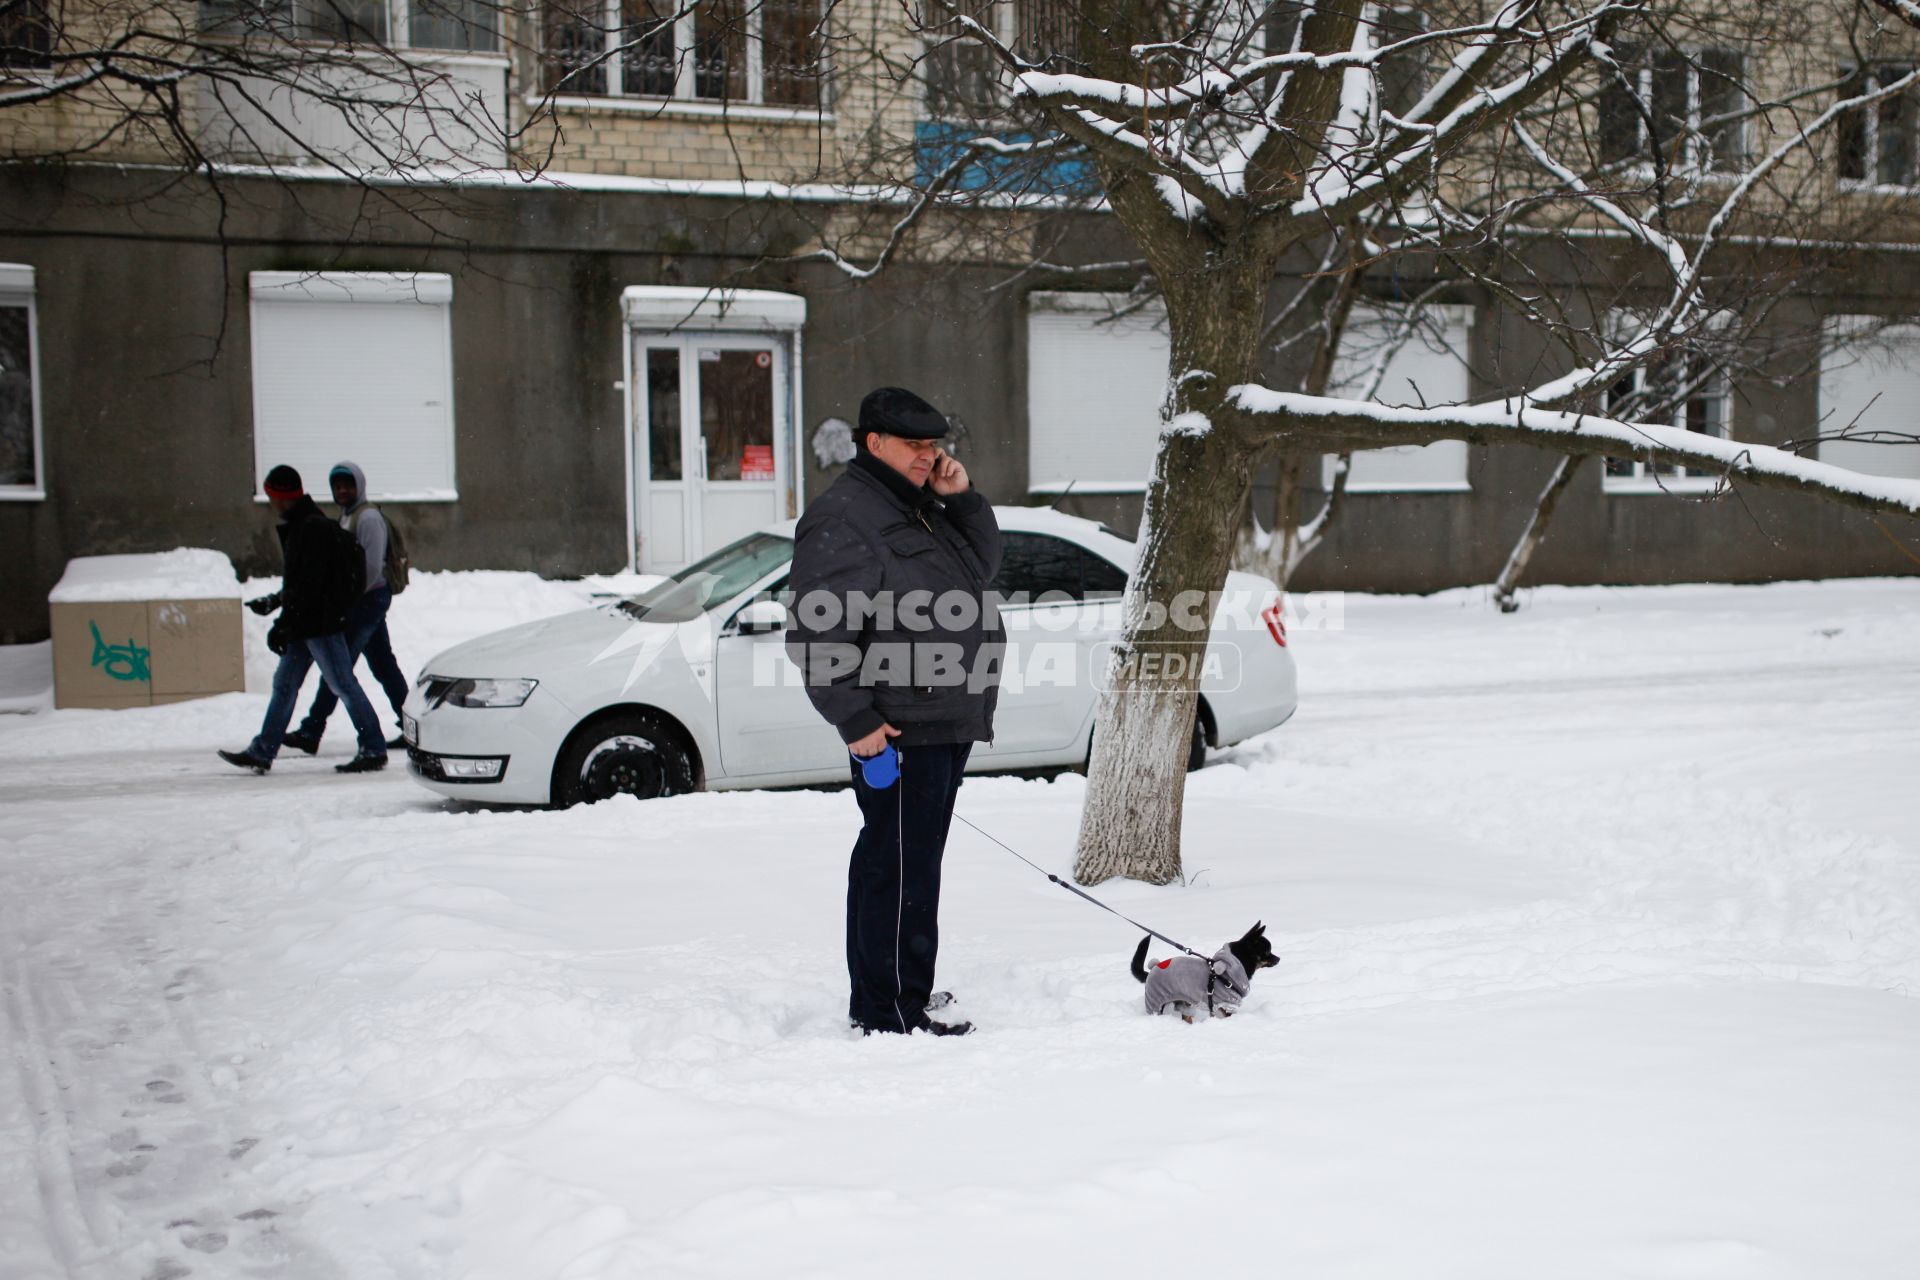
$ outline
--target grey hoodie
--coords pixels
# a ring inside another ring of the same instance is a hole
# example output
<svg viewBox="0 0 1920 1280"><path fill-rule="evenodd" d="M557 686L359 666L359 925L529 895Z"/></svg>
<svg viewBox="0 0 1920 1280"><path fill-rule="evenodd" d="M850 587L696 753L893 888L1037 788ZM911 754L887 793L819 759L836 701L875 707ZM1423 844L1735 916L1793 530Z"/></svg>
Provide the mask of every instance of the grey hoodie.
<svg viewBox="0 0 1920 1280"><path fill-rule="evenodd" d="M356 485L356 502L342 511L340 524L354 533L365 555L365 592L385 585L384 570L388 540L387 524L378 509L368 504L366 479L362 469L352 461L342 461L330 469L329 475L344 469L353 475Z"/></svg>
<svg viewBox="0 0 1920 1280"><path fill-rule="evenodd" d="M1161 1014L1178 1001L1189 1005L1188 1013L1202 1018L1208 1014L1208 981L1210 970L1215 976L1212 997L1212 1013L1222 1017L1237 1010L1248 992L1249 980L1244 967L1228 948L1222 948L1208 963L1192 955L1182 955L1147 966L1147 981L1145 987L1145 1007L1149 1014Z"/></svg>

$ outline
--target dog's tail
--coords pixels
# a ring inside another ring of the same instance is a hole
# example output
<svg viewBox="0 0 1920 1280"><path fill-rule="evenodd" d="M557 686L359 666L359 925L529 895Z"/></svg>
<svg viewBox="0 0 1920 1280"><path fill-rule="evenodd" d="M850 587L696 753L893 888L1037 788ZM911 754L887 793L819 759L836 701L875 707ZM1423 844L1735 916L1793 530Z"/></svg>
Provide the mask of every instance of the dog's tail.
<svg viewBox="0 0 1920 1280"><path fill-rule="evenodd" d="M1148 980L1144 962L1147 950L1151 941L1151 935L1143 937L1132 958L1131 965L1131 971L1136 980L1144 984Z"/></svg>

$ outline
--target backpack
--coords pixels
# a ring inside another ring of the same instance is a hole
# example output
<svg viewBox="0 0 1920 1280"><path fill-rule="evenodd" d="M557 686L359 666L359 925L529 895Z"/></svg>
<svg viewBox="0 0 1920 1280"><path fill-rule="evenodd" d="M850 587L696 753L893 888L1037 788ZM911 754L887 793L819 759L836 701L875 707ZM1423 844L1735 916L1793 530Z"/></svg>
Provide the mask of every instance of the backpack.
<svg viewBox="0 0 1920 1280"><path fill-rule="evenodd" d="M382 511L388 534L383 565L385 582L393 596L403 593L409 583L410 571L410 558L404 537L392 518ZM363 512L370 508L364 505L350 515L347 528L357 536L357 525Z"/></svg>

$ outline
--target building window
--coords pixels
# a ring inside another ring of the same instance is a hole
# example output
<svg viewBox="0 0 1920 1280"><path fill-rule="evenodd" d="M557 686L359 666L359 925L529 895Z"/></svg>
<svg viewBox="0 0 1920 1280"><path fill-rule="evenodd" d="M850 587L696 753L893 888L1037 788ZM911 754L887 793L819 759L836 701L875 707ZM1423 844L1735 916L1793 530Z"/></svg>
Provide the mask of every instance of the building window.
<svg viewBox="0 0 1920 1280"><path fill-rule="evenodd" d="M0 68L30 70L51 68L54 42L54 25L47 0L12 0L12 3L0 3Z"/></svg>
<svg viewBox="0 0 1920 1280"><path fill-rule="evenodd" d="M947 179L954 190L995 190L1086 198L1099 192L1098 177L1089 157L1077 147L1035 155L982 153L968 143L984 136L1015 147L1036 142L1046 134L988 124L1005 117L1008 102L996 75L997 64L987 47L942 25L928 35L931 42L922 64L927 118L915 123L916 184L925 187L959 161L968 161L963 170ZM1077 9L1066 0L957 0L956 11L976 20L1028 62L1051 69L1072 70L1077 41Z"/></svg>
<svg viewBox="0 0 1920 1280"><path fill-rule="evenodd" d="M492 53L500 50L499 21L500 6L493 0L200 0L201 27L210 34L235 35L266 31L283 39L357 45L401 44L397 33L405 33L405 44L411 48Z"/></svg>
<svg viewBox="0 0 1920 1280"><path fill-rule="evenodd" d="M1472 393L1467 356L1472 313L1469 306L1426 306L1414 319L1383 307L1358 304L1348 319L1329 382L1328 395L1397 407L1432 407L1465 403ZM1405 445L1354 452L1347 487L1350 492L1458 492L1468 490L1469 447L1464 441L1440 441L1426 445ZM1328 459L1324 482L1331 488L1333 458Z"/></svg>
<svg viewBox="0 0 1920 1280"><path fill-rule="evenodd" d="M0 264L0 498L43 498L41 419L34 272L31 266Z"/></svg>
<svg viewBox="0 0 1920 1280"><path fill-rule="evenodd" d="M1144 492L1153 470L1161 433L1160 407L1165 395L1171 347L1161 306L1128 312L1125 294L1037 292L1029 296L1028 351L1029 491L1056 495L1070 488L1074 494Z"/></svg>
<svg viewBox="0 0 1920 1280"><path fill-rule="evenodd" d="M1403 119L1419 102L1434 68L1430 57L1437 45L1428 45L1382 61L1377 74L1378 107L1384 113ZM1421 9L1368 5L1364 12L1372 48L1383 48L1426 32L1426 15Z"/></svg>
<svg viewBox="0 0 1920 1280"><path fill-rule="evenodd" d="M543 13L543 88L551 94L670 98L790 107L817 107L823 104L825 72L823 20L820 0L702 0L686 7L662 0L546 0Z"/></svg>
<svg viewBox="0 0 1920 1280"><path fill-rule="evenodd" d="M1705 435L1726 439L1730 433L1730 398L1726 373L1697 354L1675 353L1642 364L1613 385L1607 393L1608 415L1624 421L1654 421L1671 413L1668 422ZM1625 491L1702 487L1716 482L1719 473L1648 461L1643 457L1605 459L1605 487Z"/></svg>
<svg viewBox="0 0 1920 1280"><path fill-rule="evenodd" d="M1617 51L1620 72L1607 81L1599 100L1599 149L1602 163L1660 160L1671 167L1694 172L1733 172L1745 162L1745 131L1741 117L1746 100L1742 84L1744 60L1740 53L1720 48L1685 52L1671 49L1645 50L1622 46Z"/></svg>
<svg viewBox="0 0 1920 1280"><path fill-rule="evenodd" d="M1874 185L1907 187L1915 184L1915 119L1920 118L1913 89L1876 103L1844 112L1838 124L1839 171L1841 179ZM1913 67L1878 67L1856 71L1842 91L1842 99L1868 93L1910 75Z"/></svg>
<svg viewBox="0 0 1920 1280"><path fill-rule="evenodd" d="M297 467L310 488L323 492L327 471L343 458L360 464L368 477L369 497L394 501L436 501L456 498L451 360L451 276L434 273L256 272L250 275L256 484L270 467L283 462Z"/></svg>
<svg viewBox="0 0 1920 1280"><path fill-rule="evenodd" d="M491 0L408 0L408 41L413 48L475 52L498 52L500 47L498 23L499 6Z"/></svg>
<svg viewBox="0 0 1920 1280"><path fill-rule="evenodd" d="M1845 316L1830 321L1830 338L1823 348L1819 381L1819 433L1829 438L1818 443L1818 460L1865 473L1920 480L1920 434L1916 434L1912 407L1920 401L1920 325L1889 325L1875 317Z"/></svg>

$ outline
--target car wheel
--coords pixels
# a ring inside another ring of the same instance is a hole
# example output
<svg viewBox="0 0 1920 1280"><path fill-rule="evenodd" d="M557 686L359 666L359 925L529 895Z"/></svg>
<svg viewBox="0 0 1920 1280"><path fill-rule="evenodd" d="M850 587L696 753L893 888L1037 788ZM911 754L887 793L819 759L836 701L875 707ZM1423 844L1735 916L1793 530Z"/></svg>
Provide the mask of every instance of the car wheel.
<svg viewBox="0 0 1920 1280"><path fill-rule="evenodd" d="M695 771L691 752L678 728L664 717L641 712L622 712L593 721L575 732L556 763L553 796L558 807L595 802L624 794L646 799L695 791Z"/></svg>
<svg viewBox="0 0 1920 1280"><path fill-rule="evenodd" d="M1204 766L1207 746L1206 733L1204 720L1196 707L1196 714L1191 734L1186 768L1188 773L1196 771Z"/></svg>

